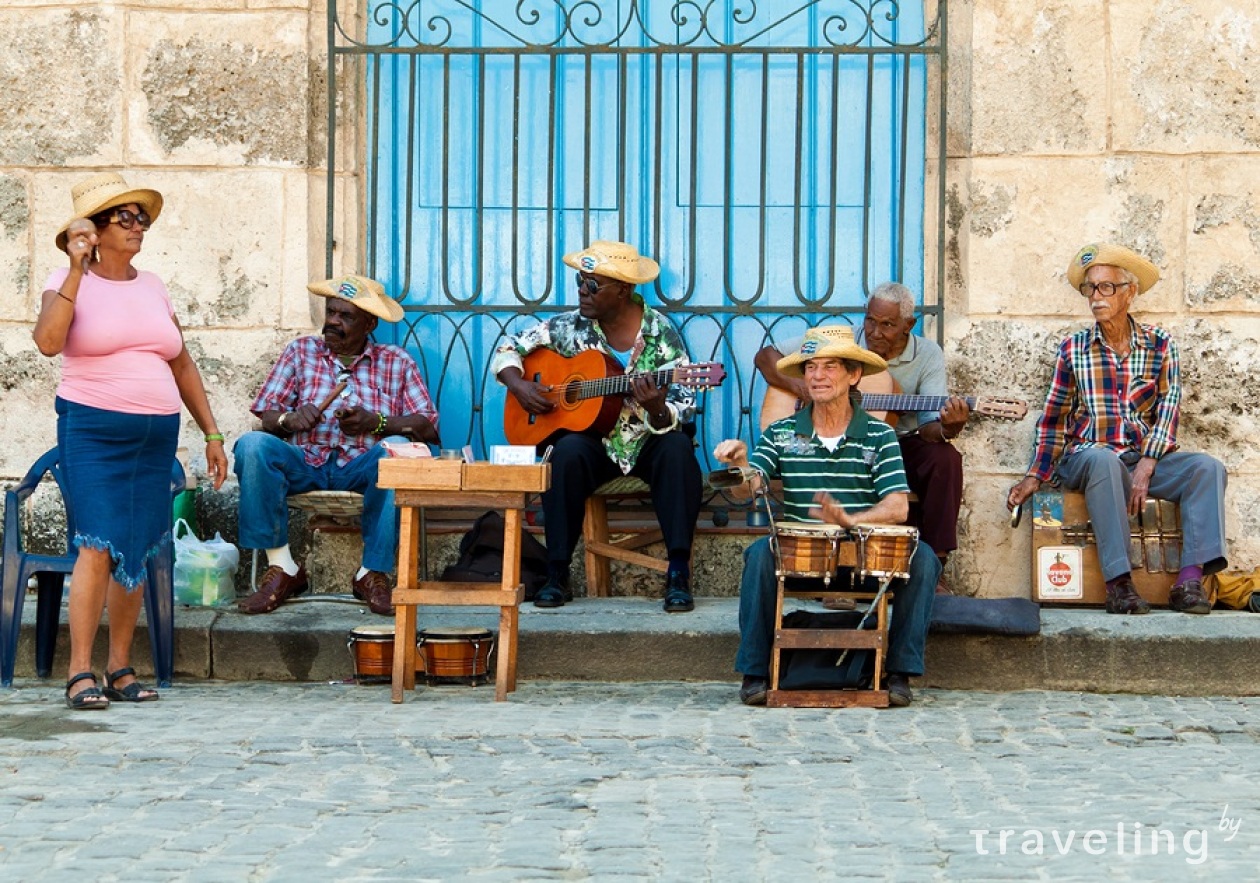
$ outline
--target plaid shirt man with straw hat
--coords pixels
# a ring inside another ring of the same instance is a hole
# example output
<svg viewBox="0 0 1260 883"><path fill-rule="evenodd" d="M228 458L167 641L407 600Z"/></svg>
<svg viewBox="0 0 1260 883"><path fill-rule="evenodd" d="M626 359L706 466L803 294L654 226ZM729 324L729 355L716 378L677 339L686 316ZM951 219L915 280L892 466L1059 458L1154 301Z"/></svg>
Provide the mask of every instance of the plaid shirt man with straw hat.
<svg viewBox="0 0 1260 883"><path fill-rule="evenodd" d="M1091 244L1079 249L1068 266L1067 280L1087 301L1095 323L1060 343L1051 387L1037 425L1035 454L1024 479L1009 491L1007 505L1012 509L1029 499L1047 479L1083 493L1096 538L1100 567L1106 583L1106 610L1113 614L1146 614L1151 605L1138 595L1131 577L1129 553L1129 517L1141 512L1147 497L1179 503L1183 536L1181 567L1169 597L1170 608L1181 612L1206 615L1212 609L1202 584L1203 576L1226 568L1224 521L1225 470L1221 463L1208 455L1179 451L1177 439L1181 391L1178 350L1170 334L1157 326L1138 323L1129 314L1134 301L1159 281L1159 271L1150 261L1128 248L1113 244Z"/></svg>

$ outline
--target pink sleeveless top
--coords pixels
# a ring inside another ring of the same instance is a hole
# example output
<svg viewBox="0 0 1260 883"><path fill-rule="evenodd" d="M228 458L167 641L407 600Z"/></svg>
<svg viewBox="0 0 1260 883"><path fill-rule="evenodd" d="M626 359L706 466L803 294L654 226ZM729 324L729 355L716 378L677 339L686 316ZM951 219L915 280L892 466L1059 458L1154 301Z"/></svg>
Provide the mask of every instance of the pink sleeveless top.
<svg viewBox="0 0 1260 883"><path fill-rule="evenodd" d="M92 407L131 414L172 414L180 411L181 399L168 362L180 354L183 342L175 323L172 303L163 282L153 273L140 271L136 279L128 281L109 281L89 273L83 277L63 352L62 373L57 394L65 400ZM68 275L68 267L52 272L45 289L57 291Z"/></svg>

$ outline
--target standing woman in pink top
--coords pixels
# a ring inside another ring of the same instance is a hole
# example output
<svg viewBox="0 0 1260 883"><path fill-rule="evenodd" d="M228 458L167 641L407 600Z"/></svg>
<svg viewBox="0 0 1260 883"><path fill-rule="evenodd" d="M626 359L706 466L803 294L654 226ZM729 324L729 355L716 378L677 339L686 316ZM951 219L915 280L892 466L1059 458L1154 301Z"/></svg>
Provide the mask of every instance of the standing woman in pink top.
<svg viewBox="0 0 1260 883"><path fill-rule="evenodd" d="M100 173L72 187L73 216L56 235L56 245L69 256L69 266L51 273L32 336L43 355L64 357L56 404L59 457L77 524L73 542L79 553L71 578L69 617L71 644L66 704L73 709L105 709L111 701L140 702L158 700L158 693L139 684L129 662L147 560L167 541L171 525L170 471L178 442L181 400L205 435L208 469L217 490L228 470L225 450L198 371L187 350L165 286L156 275L132 267L148 229L162 211L163 199L156 190L131 188L117 173ZM92 646L106 605L110 610L108 655L103 683L92 672Z"/></svg>

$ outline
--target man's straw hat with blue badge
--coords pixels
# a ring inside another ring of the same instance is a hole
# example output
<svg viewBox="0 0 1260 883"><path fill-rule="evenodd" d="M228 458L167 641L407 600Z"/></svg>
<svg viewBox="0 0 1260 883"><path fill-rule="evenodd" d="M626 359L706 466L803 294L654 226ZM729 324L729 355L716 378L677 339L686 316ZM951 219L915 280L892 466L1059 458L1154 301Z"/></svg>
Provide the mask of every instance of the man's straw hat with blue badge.
<svg viewBox="0 0 1260 883"><path fill-rule="evenodd" d="M387 295L383 285L375 280L360 275L347 275L341 277L308 284L308 291L323 297L346 300L362 310L388 322L397 322L403 318L404 312L400 304L395 300Z"/></svg>

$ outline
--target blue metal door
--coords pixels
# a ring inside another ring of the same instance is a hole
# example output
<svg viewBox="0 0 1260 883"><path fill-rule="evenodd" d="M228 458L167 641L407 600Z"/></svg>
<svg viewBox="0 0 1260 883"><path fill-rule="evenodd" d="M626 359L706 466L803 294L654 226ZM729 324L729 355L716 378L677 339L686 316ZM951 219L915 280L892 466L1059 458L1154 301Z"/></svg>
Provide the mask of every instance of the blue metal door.
<svg viewBox="0 0 1260 883"><path fill-rule="evenodd" d="M680 326L695 361L722 361L729 375L724 387L701 396L701 454L723 437L751 437L762 389L751 357L767 340L789 336L822 318L860 314L865 293L884 279L897 279L922 292L927 67L940 54L941 34L914 5L852 0L781 3L583 0L522 3L515 0L418 0L412 3L370 3L366 36L359 42L330 27L333 55L362 58L365 87L367 267L407 308L395 338L417 356L442 413L444 445L500 443L503 392L485 368L502 335L576 303L576 290L560 256L598 238L627 240L662 264L661 278L641 292ZM938 291L923 310L940 312Z"/></svg>

